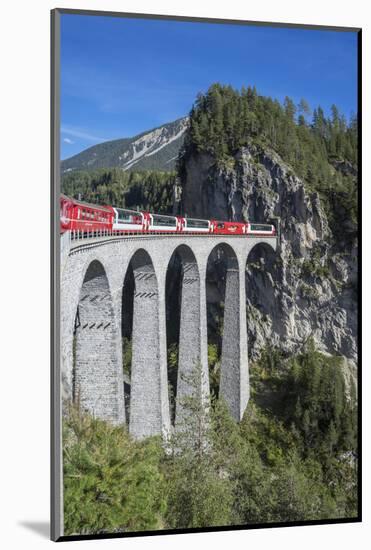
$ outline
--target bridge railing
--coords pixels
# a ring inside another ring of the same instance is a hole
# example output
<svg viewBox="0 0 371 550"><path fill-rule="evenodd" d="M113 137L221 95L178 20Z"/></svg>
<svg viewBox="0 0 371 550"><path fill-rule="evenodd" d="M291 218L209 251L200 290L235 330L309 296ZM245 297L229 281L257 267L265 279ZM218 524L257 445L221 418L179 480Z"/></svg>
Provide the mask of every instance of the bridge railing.
<svg viewBox="0 0 371 550"><path fill-rule="evenodd" d="M70 237L72 241L84 240L92 238L108 237L113 236L120 235L120 231L108 230L90 231L86 231L72 230L74 231L70 231L71 237Z"/></svg>
<svg viewBox="0 0 371 550"><path fill-rule="evenodd" d="M247 238L252 237L260 237L277 238L277 235L245 234L246 235L236 234L203 233L193 232L180 232L176 231L172 232L150 231L145 232L135 231L130 232L126 231L124 232L117 230L110 230L88 231L90 232L75 230L67 231L61 235L62 237L68 235L69 237L65 239L70 243L74 241L85 241L89 239L112 237L144 236L167 236L172 237L176 236L181 237L187 237L196 235L203 237L208 236L221 238L230 237L243 237Z"/></svg>

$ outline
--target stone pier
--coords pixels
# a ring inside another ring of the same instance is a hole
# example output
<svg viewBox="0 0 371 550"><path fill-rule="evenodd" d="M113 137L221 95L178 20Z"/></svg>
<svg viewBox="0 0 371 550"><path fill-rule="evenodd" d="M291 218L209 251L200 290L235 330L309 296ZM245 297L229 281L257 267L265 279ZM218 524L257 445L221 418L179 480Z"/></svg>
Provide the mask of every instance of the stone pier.
<svg viewBox="0 0 371 550"><path fill-rule="evenodd" d="M245 290L245 279L244 266L239 266L237 257L231 248L225 247L227 259L226 285L224 307L224 318L222 342L220 385L219 395L225 400L232 415L237 421L241 420L249 398L248 352L247 343L246 305Z"/></svg>
<svg viewBox="0 0 371 550"><path fill-rule="evenodd" d="M181 311L180 323L179 352L177 384L177 398L175 426L183 422L184 406L184 401L187 396L198 397L205 405L209 397L209 382L207 358L207 333L205 271L200 272L195 256L189 248L181 247L179 253L182 259ZM194 378L199 374L201 383L199 388L194 387L195 382Z"/></svg>

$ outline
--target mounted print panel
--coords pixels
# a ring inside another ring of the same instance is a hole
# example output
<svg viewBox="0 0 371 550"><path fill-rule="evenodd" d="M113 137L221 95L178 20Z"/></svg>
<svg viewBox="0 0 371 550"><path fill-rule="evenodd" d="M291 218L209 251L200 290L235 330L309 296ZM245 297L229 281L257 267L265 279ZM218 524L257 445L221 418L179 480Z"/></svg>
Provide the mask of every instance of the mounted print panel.
<svg viewBox="0 0 371 550"><path fill-rule="evenodd" d="M52 381L52 540L63 540L361 521L360 494L358 279L360 132L359 92L360 29L66 10L52 11L52 282L53 286Z"/></svg>

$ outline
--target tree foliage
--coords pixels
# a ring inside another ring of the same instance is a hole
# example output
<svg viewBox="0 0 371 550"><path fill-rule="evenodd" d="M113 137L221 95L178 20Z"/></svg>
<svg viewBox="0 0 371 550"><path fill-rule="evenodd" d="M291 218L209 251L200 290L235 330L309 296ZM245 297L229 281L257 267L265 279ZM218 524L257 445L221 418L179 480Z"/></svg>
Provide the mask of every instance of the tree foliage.
<svg viewBox="0 0 371 550"><path fill-rule="evenodd" d="M200 365L195 365L193 372L183 376L183 384L187 384L187 394L176 400L177 414L176 429L169 442L168 452L163 463L164 473L168 488L168 496L166 522L172 528L184 528L209 526L226 525L230 523L230 511L233 498L232 487L227 477L221 474L219 466L220 462L219 451L212 441L214 432L211 420L209 416L209 406L201 396L200 389L202 385L203 373Z"/></svg>
<svg viewBox="0 0 371 550"><path fill-rule="evenodd" d="M92 171L72 171L64 174L62 180L62 192L73 198L96 204L104 204L143 210L150 210L161 213L172 213L173 203L173 191L176 177L174 172L145 171L141 172L126 172L117 168L109 168Z"/></svg>
<svg viewBox="0 0 371 550"><path fill-rule="evenodd" d="M317 191L320 195L334 230L344 226L345 221L356 223L357 217L357 184L356 179L358 152L357 139L358 135L357 118L353 115L348 122L335 104L331 108L331 116L326 116L320 105L312 111L306 100L302 98L297 106L289 97L285 98L283 104L269 97L259 95L255 87L242 88L239 92L231 87L214 83L205 94L199 94L190 112L190 124L178 162L178 169L181 176L191 155L205 153L213 157L219 166L234 164L238 152L242 147L254 144L263 150L268 147L277 152L282 158L304 182L309 191Z"/></svg>
<svg viewBox="0 0 371 550"><path fill-rule="evenodd" d="M337 107L333 104L331 117L326 117L323 110L320 106L314 109L312 119L309 120L311 109L304 98L297 107L290 98L286 96L283 104L269 97L258 95L255 87L243 88L239 91L215 82L205 94L199 94L190 113L190 128L184 149L192 148L199 152L207 151L217 158L235 154L239 148L250 143L252 138L275 149L286 161L290 162L300 175L318 179L321 169L329 169L328 161L333 159L348 160L353 166L357 166L357 119L353 116L348 123ZM313 159L319 160L318 172L310 175L310 168L317 164Z"/></svg>
<svg viewBox="0 0 371 550"><path fill-rule="evenodd" d="M154 438L141 442L134 442L122 427L113 427L109 424L81 413L77 408L72 407L63 423L63 432L64 450L63 456L64 474L64 524L65 534L82 534L154 529L162 527L161 520L166 504L164 496L164 480L159 466L159 462L163 452L159 438Z"/></svg>
<svg viewBox="0 0 371 550"><path fill-rule="evenodd" d="M181 404L187 411L177 430L163 448L156 437L141 442L133 441L124 427L114 427L72 409L64 422L64 486L66 534L109 532L166 528L171 529L259 523L300 521L352 517L357 516L357 405L354 384L346 388L339 359L319 353L310 340L301 353L289 359L273 348L265 350L258 362L251 366L252 395L242 422L236 423L232 418L224 401L215 397L206 409L198 391L200 381L197 369L189 377L190 391ZM173 359L176 363L176 349L172 349Z"/></svg>

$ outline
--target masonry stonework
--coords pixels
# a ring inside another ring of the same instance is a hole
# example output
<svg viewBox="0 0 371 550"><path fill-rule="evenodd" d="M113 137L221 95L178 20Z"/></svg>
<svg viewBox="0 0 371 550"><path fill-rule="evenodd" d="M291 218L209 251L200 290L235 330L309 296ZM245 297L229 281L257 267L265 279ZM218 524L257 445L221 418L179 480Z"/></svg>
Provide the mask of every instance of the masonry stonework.
<svg viewBox="0 0 371 550"><path fill-rule="evenodd" d="M103 266L98 261L93 261L87 270L80 293L75 325L75 363L76 367L72 379L72 387L73 399L79 403L83 409L87 410L95 416L113 422L124 420L121 404L123 395L120 359L117 353L116 345L118 337L117 325L114 319L113 305L106 275Z"/></svg>
<svg viewBox="0 0 371 550"><path fill-rule="evenodd" d="M178 251L182 259L183 272L178 372L188 372L194 363L199 363L204 373L200 395L206 404L209 398L209 388L207 358L206 275L207 260L216 245L221 245L228 253L220 392L225 399L233 416L237 421L241 419L249 398L245 287L245 268L248 256L254 246L264 243L276 250L276 238L248 237L192 236L176 235L166 236L142 235L127 237L111 237L72 242L61 267L61 380L63 401L67 403L75 399L78 391L81 405L97 416L117 424L125 423L125 413L123 389L121 325L122 311L122 292L125 278L130 262L133 268L135 280L130 416L129 430L137 438L158 434L166 435L171 429L168 398L165 293L167 268L174 252ZM180 384L177 391L187 393L187 387Z"/></svg>
<svg viewBox="0 0 371 550"><path fill-rule="evenodd" d="M181 306L180 319L179 354L177 384L177 398L175 422L176 427L184 423L184 400L191 395L198 398L203 402L207 401L209 394L207 355L207 336L205 339L206 323L204 306L205 300L205 288L203 272L200 273L196 259L191 249L183 245L178 250L181 257L182 263ZM194 395L194 388L191 379L197 368L201 370L202 385L197 390L197 395Z"/></svg>
<svg viewBox="0 0 371 550"><path fill-rule="evenodd" d="M148 253L143 250L138 250L132 259L135 283L133 317L132 349L130 416L130 432L136 439L161 433L163 423L168 424L167 420L161 418L161 368L160 339L163 335L160 329L158 284L152 261Z"/></svg>
<svg viewBox="0 0 371 550"><path fill-rule="evenodd" d="M220 382L220 395L227 403L230 413L237 421L241 420L249 398L249 384L248 361L245 286L244 266L240 266L236 254L230 246L223 246L227 260L226 285L225 291L221 365Z"/></svg>

